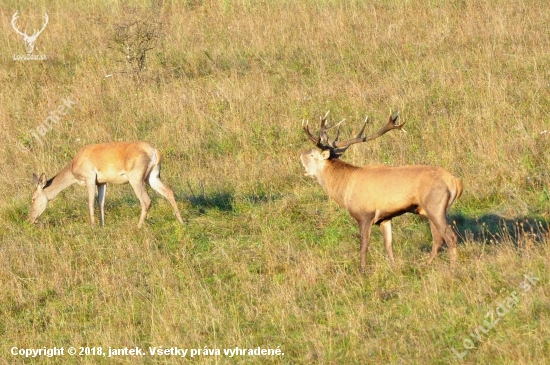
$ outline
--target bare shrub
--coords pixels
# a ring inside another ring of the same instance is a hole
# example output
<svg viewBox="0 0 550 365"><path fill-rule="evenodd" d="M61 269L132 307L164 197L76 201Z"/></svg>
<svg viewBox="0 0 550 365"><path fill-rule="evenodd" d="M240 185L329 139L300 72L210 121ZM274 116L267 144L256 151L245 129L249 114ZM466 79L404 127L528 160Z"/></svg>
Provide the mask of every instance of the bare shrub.
<svg viewBox="0 0 550 365"><path fill-rule="evenodd" d="M146 11L131 10L125 18L120 23L115 24L109 47L114 50L117 55L117 61L124 64L123 73L127 73L133 76L140 77L146 66L146 61L148 52L158 47L164 35L162 22L159 16L159 11L155 9L150 9Z"/></svg>

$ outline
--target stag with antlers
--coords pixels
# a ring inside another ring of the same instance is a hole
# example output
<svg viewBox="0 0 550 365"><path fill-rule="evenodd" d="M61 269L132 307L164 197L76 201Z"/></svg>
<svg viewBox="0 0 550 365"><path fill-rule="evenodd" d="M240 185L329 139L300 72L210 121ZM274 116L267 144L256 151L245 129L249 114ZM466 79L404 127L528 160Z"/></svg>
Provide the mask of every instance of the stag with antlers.
<svg viewBox="0 0 550 365"><path fill-rule="evenodd" d="M306 171L305 175L314 177L332 199L348 211L358 223L361 237L360 254L360 268L363 273L366 268L366 258L371 230L373 224L380 225L385 246L391 265L394 266L391 224L392 218L408 212L418 214L428 218L433 238L433 247L427 263L433 261L444 241L448 244L451 269L455 266L457 254L457 237L447 220L447 215L451 205L461 194L463 186L461 180L439 167L419 165L412 165L395 167L370 165L362 167L357 167L340 160L340 157L351 145L375 139L394 129L401 129L405 123L397 124L398 113L390 116L388 123L372 136L363 136L368 118L360 131L355 138L345 141L338 141L339 127L344 120L331 127L327 127L326 122L329 112L321 120L321 127L318 135L314 136L309 130L308 121L303 121L303 130L308 138L314 143L317 148L304 152L299 156ZM328 139L327 130L338 128L334 140Z"/></svg>

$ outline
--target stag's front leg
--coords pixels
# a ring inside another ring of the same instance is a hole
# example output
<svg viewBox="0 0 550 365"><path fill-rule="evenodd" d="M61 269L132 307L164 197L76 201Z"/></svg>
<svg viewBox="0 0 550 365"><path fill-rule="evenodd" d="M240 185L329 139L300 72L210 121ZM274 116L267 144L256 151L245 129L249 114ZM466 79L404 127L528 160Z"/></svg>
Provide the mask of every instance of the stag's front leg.
<svg viewBox="0 0 550 365"><path fill-rule="evenodd" d="M389 219L390 220L385 220L380 223L380 227L382 232L385 248L390 262L391 267L394 268L395 266L392 243L392 235L391 220Z"/></svg>
<svg viewBox="0 0 550 365"><path fill-rule="evenodd" d="M361 239L360 252L360 269L361 273L365 273L366 269L366 258L368 251L371 229L373 224L372 217L369 216L360 218L358 221L360 230Z"/></svg>

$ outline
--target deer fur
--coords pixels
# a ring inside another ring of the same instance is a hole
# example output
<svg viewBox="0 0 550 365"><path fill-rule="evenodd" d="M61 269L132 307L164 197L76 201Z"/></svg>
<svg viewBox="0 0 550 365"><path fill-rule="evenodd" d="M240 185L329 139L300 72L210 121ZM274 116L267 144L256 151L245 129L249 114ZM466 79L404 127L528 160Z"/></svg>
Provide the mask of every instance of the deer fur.
<svg viewBox="0 0 550 365"><path fill-rule="evenodd" d="M323 143L323 139L328 139L323 119L319 138L312 140L319 147L300 154L301 162L306 171L306 175L314 177L330 197L349 212L359 225L361 240L360 251L361 263L359 264L363 273L366 267L366 258L372 225L380 225L385 246L391 265L394 266L391 225L392 218L408 212L418 214L428 218L433 238L433 247L427 263L433 262L444 241L448 244L451 268L455 266L457 255L457 237L447 220L447 214L453 202L461 195L463 188L462 181L440 167L417 165L392 167L375 165L359 167L346 163L339 158L343 152L335 153L335 148L340 148L333 142ZM388 125L380 130L375 138L393 129L401 128L404 124L396 125L397 116L390 118ZM357 136L353 143L365 141L374 138ZM340 142L340 146L350 147L347 142ZM304 128L308 136L312 139L306 124Z"/></svg>
<svg viewBox="0 0 550 365"><path fill-rule="evenodd" d="M94 207L95 191L97 186L101 226L104 226L104 207L106 188L106 183L120 184L129 183L132 187L141 204L141 212L138 227L142 226L151 202L144 183L149 184L152 188L167 199L173 207L177 220L183 224L181 216L174 198L173 191L160 181L161 155L159 151L147 143L143 142L116 142L111 143L89 145L82 148L69 163L55 176L47 181L45 174L38 177L33 173L34 182L37 186L33 193L30 214L30 222L34 224L46 208L49 201L54 199L63 190L76 183L86 186L88 193L88 202L90 218L90 224L94 226Z"/></svg>

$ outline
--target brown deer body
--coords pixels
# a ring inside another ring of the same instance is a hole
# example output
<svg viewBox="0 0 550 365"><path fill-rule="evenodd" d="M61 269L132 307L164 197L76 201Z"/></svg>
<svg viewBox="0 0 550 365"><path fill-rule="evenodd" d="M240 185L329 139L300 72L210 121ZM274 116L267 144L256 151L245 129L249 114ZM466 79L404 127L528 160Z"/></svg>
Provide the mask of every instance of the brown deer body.
<svg viewBox="0 0 550 365"><path fill-rule="evenodd" d="M143 142L116 142L110 143L89 145L82 148L69 163L55 176L48 181L44 173L39 177L33 175L36 188L33 193L30 214L30 222L34 224L46 208L49 201L53 199L63 190L76 183L86 186L88 193L88 200L90 219L90 224L94 226L94 205L95 191L97 187L100 210L100 224L104 226L104 203L107 183L120 184L129 183L132 187L141 204L141 212L138 227L142 225L146 217L151 201L146 189L145 183L149 184L152 188L167 199L173 207L177 220L183 224L181 216L174 198L173 191L160 181L161 155L159 151L147 143Z"/></svg>
<svg viewBox="0 0 550 365"><path fill-rule="evenodd" d="M365 270L368 247L371 230L373 223L380 226L390 263L394 265L392 242L391 219L408 212L418 214L429 219L433 240L433 245L428 264L434 260L444 240L449 247L451 268L455 265L457 253L457 238L447 221L447 213L452 203L462 194L462 181L440 167L413 165L396 167L380 166L356 167L338 159L350 145L374 139L393 129L400 129L403 125L396 125L397 114L377 133L370 137L362 137L365 125L356 138L345 142L329 141L326 132L326 116L321 119L321 130L317 138L310 133L307 124L303 126L306 133L319 149L315 149L302 153L300 158L307 175L315 177L328 195L349 212L358 223L361 236L360 254L361 258L361 272Z"/></svg>

